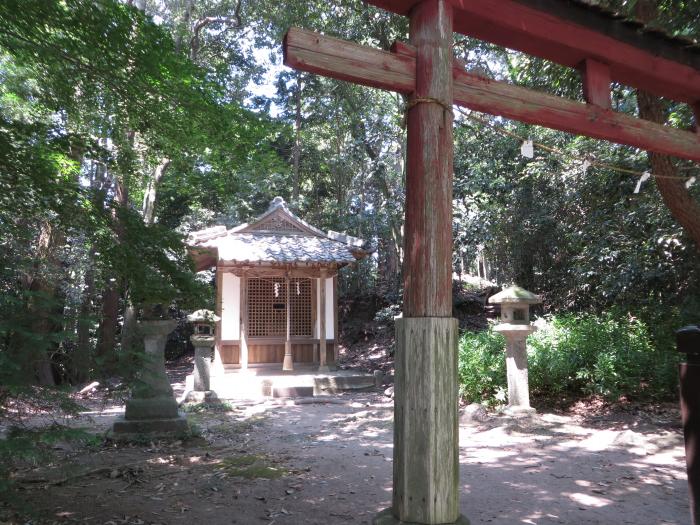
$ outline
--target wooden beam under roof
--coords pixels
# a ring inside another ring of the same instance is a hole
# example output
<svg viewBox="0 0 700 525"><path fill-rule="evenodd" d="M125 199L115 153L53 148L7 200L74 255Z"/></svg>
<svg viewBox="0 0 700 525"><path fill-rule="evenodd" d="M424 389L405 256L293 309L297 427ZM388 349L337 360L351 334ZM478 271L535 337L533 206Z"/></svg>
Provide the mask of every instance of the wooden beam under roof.
<svg viewBox="0 0 700 525"><path fill-rule="evenodd" d="M454 88L454 103L471 109L573 133L611 141L665 154L700 161L700 135L690 132L640 119L593 104L587 104L486 78L467 72L458 64L453 68ZM284 38L284 64L305 71L336 77L369 86L411 94L415 88L415 50L408 44L397 44L395 53L378 50L292 27Z"/></svg>
<svg viewBox="0 0 700 525"><path fill-rule="evenodd" d="M664 35L643 30L643 26L618 19L593 8L571 0L450 0L454 8L454 30L460 33L574 68L588 60L594 60L610 66L611 80L678 101L692 103L700 101L700 49L694 49L687 43ZM369 4L406 16L418 0L368 0Z"/></svg>

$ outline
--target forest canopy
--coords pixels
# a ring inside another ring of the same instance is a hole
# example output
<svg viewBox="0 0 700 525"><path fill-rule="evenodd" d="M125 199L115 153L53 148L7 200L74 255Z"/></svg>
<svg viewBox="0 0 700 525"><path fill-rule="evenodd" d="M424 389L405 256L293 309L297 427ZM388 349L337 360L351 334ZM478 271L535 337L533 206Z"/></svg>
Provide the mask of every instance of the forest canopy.
<svg viewBox="0 0 700 525"><path fill-rule="evenodd" d="M405 183L405 99L401 96L282 68L280 42L288 26L299 26L384 49L407 37L407 21L357 0L286 2L266 0L4 0L0 8L0 385L80 383L98 375L129 373L134 323L158 303L171 316L214 304L210 278L195 275L183 245L186 233L216 224L236 225L260 214L276 194L285 198L295 213L318 226L369 239L378 247L375 255L343 274L341 283L344 296L372 296L377 307L400 307ZM544 297L546 313L598 314L613 309L646 322L653 344L670 350L674 330L697 319L700 303L700 187L698 165L678 160L663 165L671 176L640 181L643 172L657 173L660 164L643 151L466 111L455 112L454 235L454 275L478 272L479 260L489 280L500 285L514 282ZM548 62L458 35L454 51L469 67L490 76L573 99L582 99L579 73ZM700 13L697 2L654 2L655 12L650 17L642 0L606 2L606 6L640 18L670 34L694 38L700 33ZM624 85L613 85L613 108L687 128L694 126L692 111L685 105L650 98ZM534 141L533 158L520 154L524 140Z"/></svg>

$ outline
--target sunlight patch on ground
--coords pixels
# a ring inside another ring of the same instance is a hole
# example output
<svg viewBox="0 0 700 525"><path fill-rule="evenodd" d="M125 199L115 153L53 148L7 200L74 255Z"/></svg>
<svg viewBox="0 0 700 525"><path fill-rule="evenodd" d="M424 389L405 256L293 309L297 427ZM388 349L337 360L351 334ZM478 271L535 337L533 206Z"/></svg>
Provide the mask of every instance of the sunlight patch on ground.
<svg viewBox="0 0 700 525"><path fill-rule="evenodd" d="M605 498L588 494L580 493L565 493L567 492L561 494L579 505L587 507L591 507L598 508L606 506L611 504L614 502L612 500Z"/></svg>

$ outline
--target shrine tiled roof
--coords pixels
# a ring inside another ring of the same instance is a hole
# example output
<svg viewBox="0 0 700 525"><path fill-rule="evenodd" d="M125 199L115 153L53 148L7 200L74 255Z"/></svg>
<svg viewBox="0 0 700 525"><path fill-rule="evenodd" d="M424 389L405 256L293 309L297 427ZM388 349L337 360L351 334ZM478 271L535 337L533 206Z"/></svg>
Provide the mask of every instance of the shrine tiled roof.
<svg viewBox="0 0 700 525"><path fill-rule="evenodd" d="M220 237L206 242L198 246L217 248L219 260L223 262L250 263L332 263L347 264L355 261L356 257L348 246L332 239L313 236L239 233L229 233L224 237Z"/></svg>
<svg viewBox="0 0 700 525"><path fill-rule="evenodd" d="M217 226L191 233L187 244L199 270L214 266L220 262L239 264L251 263L266 264L332 264L343 265L351 263L369 254L372 250L365 241L348 235L330 231L325 233L305 222L291 212L281 198L277 197L266 212L251 222L227 229L223 226Z"/></svg>

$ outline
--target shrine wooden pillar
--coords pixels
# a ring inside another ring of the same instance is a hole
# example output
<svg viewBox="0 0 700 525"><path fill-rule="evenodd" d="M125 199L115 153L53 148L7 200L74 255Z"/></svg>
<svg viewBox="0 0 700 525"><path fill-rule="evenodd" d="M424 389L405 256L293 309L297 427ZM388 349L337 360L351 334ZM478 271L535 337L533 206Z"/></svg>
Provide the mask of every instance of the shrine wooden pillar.
<svg viewBox="0 0 700 525"><path fill-rule="evenodd" d="M407 173L406 196L403 317L396 322L393 502L391 512L386 511L374 520L378 524L403 522L424 524L467 523L459 514L457 343L457 321L452 318L452 256L453 102L452 7L447 0L423 0L410 11L410 42L416 49L416 84L408 102Z"/></svg>
<svg viewBox="0 0 700 525"><path fill-rule="evenodd" d="M319 372L329 372L330 370L327 364L326 322L326 282L327 272L325 268L321 268L319 274L318 310L319 328Z"/></svg>
<svg viewBox="0 0 700 525"><path fill-rule="evenodd" d="M286 322L284 356L282 369L285 371L289 371L293 370L293 360L291 340L290 297L290 289L291 281L288 274L285 277L285 291L286 295L285 300L285 304Z"/></svg>
<svg viewBox="0 0 700 525"><path fill-rule="evenodd" d="M248 315L248 277L244 272L240 277L240 309L239 332L239 365L242 370L247 370L249 365L248 332L248 326L249 322Z"/></svg>

